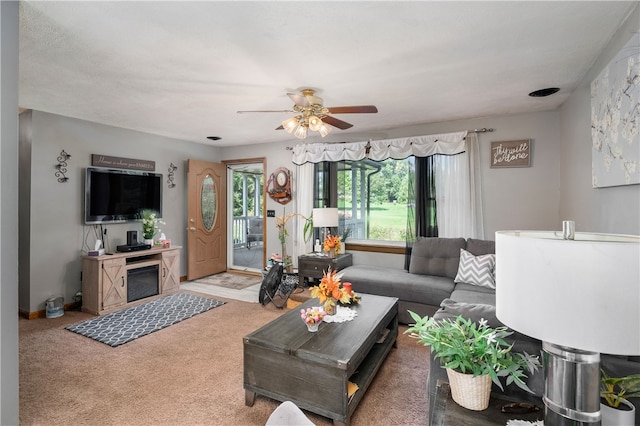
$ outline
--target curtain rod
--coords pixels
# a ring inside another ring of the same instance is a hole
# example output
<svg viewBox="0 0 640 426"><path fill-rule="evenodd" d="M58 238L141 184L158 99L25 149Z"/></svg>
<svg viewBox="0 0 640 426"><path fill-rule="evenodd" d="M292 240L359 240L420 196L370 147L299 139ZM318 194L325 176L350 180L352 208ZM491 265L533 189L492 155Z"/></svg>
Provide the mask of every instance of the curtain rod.
<svg viewBox="0 0 640 426"><path fill-rule="evenodd" d="M478 128L480 129L467 130L467 132L481 133L492 132L496 129L492 128ZM284 148L287 150L293 150L293 147L288 146ZM347 143L345 142L335 142L338 143Z"/></svg>

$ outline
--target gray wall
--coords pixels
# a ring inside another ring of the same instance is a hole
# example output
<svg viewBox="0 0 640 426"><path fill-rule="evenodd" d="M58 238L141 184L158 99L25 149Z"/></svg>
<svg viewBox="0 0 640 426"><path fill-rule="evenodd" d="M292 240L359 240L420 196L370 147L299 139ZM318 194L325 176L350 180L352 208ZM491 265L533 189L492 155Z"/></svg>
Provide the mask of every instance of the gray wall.
<svg viewBox="0 0 640 426"><path fill-rule="evenodd" d="M163 219L166 224L162 226L162 230L175 246L186 246L186 175L188 158L219 162L219 148L152 135L32 110L31 143L31 159L21 158L21 167L28 167L31 187L29 203L21 203L21 208L28 204L30 212L21 212L21 217L29 218L29 234L23 237L27 239L29 270L28 275L20 277L20 309L29 313L44 309L44 301L51 296L63 296L68 304L81 286L81 256L85 239L91 248L95 241L93 226L83 225L84 169L91 165L91 154L99 154L156 161L156 173L163 173ZM117 245L126 244L126 230L141 230L141 223L134 223L106 225L109 248L114 250ZM59 183L54 175L57 158L64 149L71 157L68 162L68 183ZM175 179L176 187L168 188L166 184L167 170L171 162L178 166ZM181 275L186 275L186 253L183 249L181 260Z"/></svg>
<svg viewBox="0 0 640 426"><path fill-rule="evenodd" d="M18 244L18 196L17 191L18 165L18 119L18 2L1 1L0 6L0 91L1 95L0 112L0 271L0 398L0 425L18 425L18 312L17 308L18 294L18 253L16 248Z"/></svg>
<svg viewBox="0 0 640 426"><path fill-rule="evenodd" d="M590 84L627 42L633 33L640 31L640 6L637 6L571 96L560 109L561 128L560 137L562 141L561 150L561 195L560 212L563 220L571 219L576 221L576 229L584 231L640 235L640 184L593 189L591 185L591 123Z"/></svg>
<svg viewBox="0 0 640 426"><path fill-rule="evenodd" d="M378 132L374 137L378 139L456 131L485 127L494 128L495 132L479 134L485 218L485 238L492 239L496 230L517 229L560 229L562 220L576 219L577 230L640 234L640 186L591 189L590 124L589 83L626 41L631 31L637 30L638 14L637 8L573 95L560 109L535 113L470 119L405 127ZM178 165L176 189L164 189L165 230L175 244L185 245L185 160L190 157L213 161L265 157L267 175L281 165L292 169L294 186L296 181L296 167L290 162L291 152L285 149L296 144L296 139L287 144L260 144L236 147L216 148L96 124L35 111L33 117L31 168L31 196L29 289L26 302L21 296L20 307L31 311L42 309L45 298L61 294L68 302L80 287L80 253L87 228L82 226L82 169L89 165L91 153L155 160L159 172L165 173L170 161ZM490 141L532 139L532 164L530 168L490 169ZM402 267L402 256L355 252L354 262ZM59 184L53 175L55 160L63 148L71 154L69 183ZM274 219L267 220L266 254L280 250ZM137 229L130 225L109 225L110 247L123 243L127 229ZM284 207L267 198L267 207L280 215ZM366 140L373 135L350 133L349 140ZM185 274L185 257L183 252L181 275ZM294 202L287 205L287 213L294 211ZM73 244L60 244L69 240Z"/></svg>

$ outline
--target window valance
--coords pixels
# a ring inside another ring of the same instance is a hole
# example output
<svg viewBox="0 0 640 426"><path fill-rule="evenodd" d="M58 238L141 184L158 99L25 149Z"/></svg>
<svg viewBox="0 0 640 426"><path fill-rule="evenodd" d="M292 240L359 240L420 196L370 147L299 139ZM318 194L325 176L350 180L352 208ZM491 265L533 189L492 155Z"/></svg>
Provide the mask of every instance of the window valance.
<svg viewBox="0 0 640 426"><path fill-rule="evenodd" d="M294 164L300 165L308 162L315 163L326 161L334 162L346 160L361 160L365 158L377 161L381 161L389 158L398 159L403 159L410 156L425 157L436 154L454 155L465 151L465 139L467 131L432 135L416 136L401 138L365 141L361 142L300 144L294 146L292 160Z"/></svg>

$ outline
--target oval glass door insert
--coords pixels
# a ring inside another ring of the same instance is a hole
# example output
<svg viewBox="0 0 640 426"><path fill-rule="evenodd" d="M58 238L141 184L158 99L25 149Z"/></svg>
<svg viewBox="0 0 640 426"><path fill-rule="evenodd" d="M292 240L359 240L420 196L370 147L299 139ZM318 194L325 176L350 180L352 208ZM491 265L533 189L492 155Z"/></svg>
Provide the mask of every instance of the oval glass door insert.
<svg viewBox="0 0 640 426"><path fill-rule="evenodd" d="M211 231L215 221L217 198L214 181L211 175L207 174L203 180L201 195L201 207L202 221L204 226L207 231Z"/></svg>

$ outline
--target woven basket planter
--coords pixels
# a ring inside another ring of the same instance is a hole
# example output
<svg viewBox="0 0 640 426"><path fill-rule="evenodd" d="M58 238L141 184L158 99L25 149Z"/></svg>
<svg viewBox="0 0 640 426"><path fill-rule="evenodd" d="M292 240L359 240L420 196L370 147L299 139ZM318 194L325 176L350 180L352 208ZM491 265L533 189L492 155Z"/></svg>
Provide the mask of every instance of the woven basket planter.
<svg viewBox="0 0 640 426"><path fill-rule="evenodd" d="M474 377L472 374L463 374L451 369L446 369L447 374L449 381L453 399L456 403L465 408L476 411L480 411L488 408L492 381L489 375L483 375Z"/></svg>

